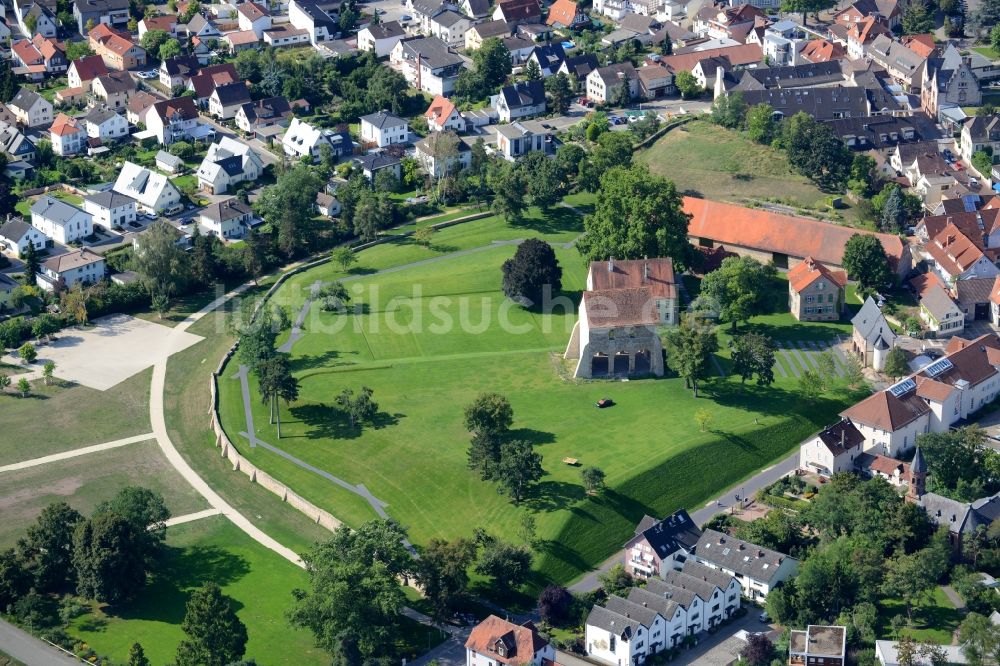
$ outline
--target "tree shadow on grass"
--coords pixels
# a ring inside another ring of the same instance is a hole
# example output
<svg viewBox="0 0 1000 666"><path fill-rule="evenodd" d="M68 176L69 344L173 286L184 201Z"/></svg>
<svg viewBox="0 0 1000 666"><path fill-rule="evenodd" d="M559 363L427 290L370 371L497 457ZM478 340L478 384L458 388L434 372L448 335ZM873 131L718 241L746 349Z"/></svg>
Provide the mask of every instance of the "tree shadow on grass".
<svg viewBox="0 0 1000 666"><path fill-rule="evenodd" d="M547 234L583 230L583 219L579 214L568 208L561 206L554 206L542 213L542 218L532 217L523 217L518 221L512 222L510 226L515 229L529 229L540 233Z"/></svg>
<svg viewBox="0 0 1000 666"><path fill-rule="evenodd" d="M450 253L457 252L459 248L455 245L451 245L438 243L432 243L427 246L429 250L442 254L446 254Z"/></svg>
<svg viewBox="0 0 1000 666"><path fill-rule="evenodd" d="M329 350L320 354L301 356L292 359L290 363L291 371L297 373L306 370L341 364L333 364L332 362L340 357L340 352L333 350Z"/></svg>
<svg viewBox="0 0 1000 666"><path fill-rule="evenodd" d="M577 571L587 571L592 569L592 564L584 559L580 553L568 547L563 543L557 540L544 540L536 543L536 549L542 558L549 557L555 558L565 563Z"/></svg>
<svg viewBox="0 0 1000 666"><path fill-rule="evenodd" d="M359 266L355 266L350 268L347 272L350 275L363 276L372 274L377 272L377 269L369 267Z"/></svg>
<svg viewBox="0 0 1000 666"><path fill-rule="evenodd" d="M509 431L508 441L519 440L524 440L529 441L532 445L536 446L553 443L557 440L553 433L527 428L518 428Z"/></svg>
<svg viewBox="0 0 1000 666"><path fill-rule="evenodd" d="M533 486L522 503L533 511L543 511L547 512L560 510L573 503L577 502L585 497L585 491L581 485L560 481L541 481Z"/></svg>
<svg viewBox="0 0 1000 666"><path fill-rule="evenodd" d="M289 411L297 419L311 428L304 436L309 439L355 439L361 436L365 428L380 429L396 425L407 415L400 413L377 412L371 421L360 426L351 426L347 417L339 408L323 404L311 404L292 407Z"/></svg>

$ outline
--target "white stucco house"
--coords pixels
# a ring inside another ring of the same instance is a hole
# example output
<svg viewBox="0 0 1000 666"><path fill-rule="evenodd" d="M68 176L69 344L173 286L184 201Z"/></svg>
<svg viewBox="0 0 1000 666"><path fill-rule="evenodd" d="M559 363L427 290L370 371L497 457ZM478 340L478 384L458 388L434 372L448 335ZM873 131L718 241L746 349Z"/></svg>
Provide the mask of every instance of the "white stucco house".
<svg viewBox="0 0 1000 666"><path fill-rule="evenodd" d="M136 220L137 213L136 202L131 198L111 190L86 195L84 198L83 205L84 210L91 215L94 223L107 229L120 228Z"/></svg>
<svg viewBox="0 0 1000 666"><path fill-rule="evenodd" d="M106 263L104 258L87 248L84 248L53 257L45 261L41 266L40 271L36 276L36 284L41 288L47 291L53 291L59 288L71 288L78 284L95 284L104 278L106 273Z"/></svg>
<svg viewBox="0 0 1000 666"><path fill-rule="evenodd" d="M132 198L137 202L137 206L144 211L157 214L177 212L182 208L180 192L166 176L150 170L126 160L113 187L113 191Z"/></svg>
<svg viewBox="0 0 1000 666"><path fill-rule="evenodd" d="M212 144L197 171L197 175L200 188L214 194L224 194L232 187L244 181L255 181L263 174L264 164L259 155L247 145L231 137L224 137L219 141Z"/></svg>
<svg viewBox="0 0 1000 666"><path fill-rule="evenodd" d="M384 112L373 113L360 117L360 130L362 141L367 144L373 144L380 148L393 144L407 143L409 139L409 129L407 121L392 114Z"/></svg>
<svg viewBox="0 0 1000 666"><path fill-rule="evenodd" d="M48 195L43 195L30 208L32 225L48 238L62 244L67 244L76 242L93 233L92 216L82 209Z"/></svg>

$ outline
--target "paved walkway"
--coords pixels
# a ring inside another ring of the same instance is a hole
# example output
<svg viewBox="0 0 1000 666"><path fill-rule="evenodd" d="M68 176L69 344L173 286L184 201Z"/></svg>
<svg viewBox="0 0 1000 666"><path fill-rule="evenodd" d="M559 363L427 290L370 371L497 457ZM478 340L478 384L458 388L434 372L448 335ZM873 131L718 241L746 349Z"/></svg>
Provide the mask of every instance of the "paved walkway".
<svg viewBox="0 0 1000 666"><path fill-rule="evenodd" d="M946 586L941 586L942 591L957 610L965 612L966 608L966 604L965 601L952 586L948 585Z"/></svg>
<svg viewBox="0 0 1000 666"><path fill-rule="evenodd" d="M220 515L220 510L216 508L211 508L205 510L179 516L172 517L164 523L166 527L187 523L213 516Z"/></svg>
<svg viewBox="0 0 1000 666"><path fill-rule="evenodd" d="M82 663L86 663L55 648L0 618L0 648L7 654L28 666L78 666Z"/></svg>
<svg viewBox="0 0 1000 666"><path fill-rule="evenodd" d="M11 464L0 466L0 473L19 470L67 459L124 446L153 439L155 436L152 432L105 443L72 450Z"/></svg>

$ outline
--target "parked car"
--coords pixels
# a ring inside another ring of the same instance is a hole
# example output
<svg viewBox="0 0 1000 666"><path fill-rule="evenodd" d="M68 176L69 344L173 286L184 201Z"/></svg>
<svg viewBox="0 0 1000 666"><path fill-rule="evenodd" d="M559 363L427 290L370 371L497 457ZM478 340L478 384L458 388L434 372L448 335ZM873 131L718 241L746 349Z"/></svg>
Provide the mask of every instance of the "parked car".
<svg viewBox="0 0 1000 666"><path fill-rule="evenodd" d="M157 215L154 213L147 213L143 216L147 219L152 221L157 219Z"/></svg>
<svg viewBox="0 0 1000 666"><path fill-rule="evenodd" d="M400 21L403 22L408 22L412 20L412 16L407 14L405 14L400 17Z"/></svg>

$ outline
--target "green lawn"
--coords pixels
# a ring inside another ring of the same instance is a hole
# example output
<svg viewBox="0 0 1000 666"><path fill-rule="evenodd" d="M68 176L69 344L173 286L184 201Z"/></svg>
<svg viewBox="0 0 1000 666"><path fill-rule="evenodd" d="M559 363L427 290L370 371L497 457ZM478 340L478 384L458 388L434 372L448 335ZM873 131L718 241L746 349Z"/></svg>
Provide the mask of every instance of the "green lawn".
<svg viewBox="0 0 1000 666"><path fill-rule="evenodd" d="M554 244L564 271L563 286L571 311L585 282L585 265L575 249L562 247L581 232L580 217L561 207L544 216L536 211L519 227L488 218L440 231L429 249L401 240L361 252L350 289L361 312L347 316L314 311L293 351L293 369L301 381L300 400L284 410L280 442L252 386L255 424L260 438L355 485L362 483L388 505L387 512L406 526L415 542L467 535L478 525L502 532L526 512L535 513L540 541L534 584L570 580L615 552L644 514L662 515L681 507L696 508L713 495L781 457L834 417L846 401L838 395L803 405L793 379L781 379L772 389L740 388L736 380L718 378L705 384L702 398L695 400L678 379L617 382L571 380L572 368L560 358L576 315L563 309L529 313L506 302L500 292L500 264L515 251L511 244L367 278L366 272L507 239L539 236ZM544 457L545 477L523 506L516 506L466 468L467 435L462 424L462 408L480 391L497 391L509 397L515 412L514 436L532 440ZM220 382L220 408L229 435L245 455L306 497L352 525L376 515L354 494L261 448L250 449L239 432L245 429L242 401L231 364ZM357 432L329 406L341 389L370 386L381 409L374 425ZM754 326L788 339L821 340L844 330L843 326L796 326L788 314L755 320ZM291 278L277 294L277 301L297 312L308 284L344 276L328 264ZM598 498L585 497L578 469L560 463L565 456L605 469L610 489ZM692 415L701 406L713 410L713 432L699 433ZM596 410L593 403L609 395L619 404L611 410ZM593 201L583 197L572 204L583 208Z"/></svg>
<svg viewBox="0 0 1000 666"><path fill-rule="evenodd" d="M326 664L330 658L313 645L309 632L289 627L284 615L292 603L291 589L307 585L305 573L297 567L260 546L222 516L168 528L167 553L149 587L137 600L106 613L100 608L73 621L70 634L89 644L98 653L124 663L132 642L141 642L152 664L171 663L183 634L180 625L187 600L192 590L209 581L218 583L225 593L236 600L239 618L247 625L249 638L246 656L266 665Z"/></svg>
<svg viewBox="0 0 1000 666"><path fill-rule="evenodd" d="M0 466L64 451L146 433L151 430L148 416L151 370L146 370L121 383L110 391L99 391L79 385L72 385L56 380L48 387L40 380L33 382L31 397L25 398L16 397L12 387L0 397L0 411L3 415L2 435L0 435ZM0 476L0 496L5 480ZM40 436L40 424L44 424L44 435Z"/></svg>
<svg viewBox="0 0 1000 666"><path fill-rule="evenodd" d="M672 130L650 148L636 155L638 161L648 164L653 171L673 181L681 192L710 199L743 203L765 199L778 200L793 206L809 208L825 206L824 200L827 195L805 178L792 172L784 153L769 146L756 144L735 131L729 130L707 121L697 120ZM855 210L852 208L838 211L848 223L858 222Z"/></svg>
<svg viewBox="0 0 1000 666"><path fill-rule="evenodd" d="M954 606L941 588L937 586L930 601L920 605L913 613L913 626L903 630L916 640L948 645L952 644L953 635L965 615ZM903 601L896 599L890 599L879 602L878 628L877 635L882 636L891 634L890 623L891 618L896 615L907 615Z"/></svg>
<svg viewBox="0 0 1000 666"><path fill-rule="evenodd" d="M981 47L974 47L972 50L992 60L1000 60L1000 54L991 47L989 46L985 46Z"/></svg>
<svg viewBox="0 0 1000 666"><path fill-rule="evenodd" d="M206 503L174 469L162 454L155 441L147 441L19 470L0 473L0 510L5 518L0 523L0 548L12 545L28 525L32 523L45 506L55 501L65 501L86 516L97 504L110 498L124 486L139 485L161 492L172 515L183 515L208 508Z"/></svg>

